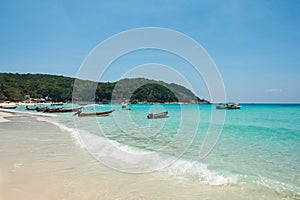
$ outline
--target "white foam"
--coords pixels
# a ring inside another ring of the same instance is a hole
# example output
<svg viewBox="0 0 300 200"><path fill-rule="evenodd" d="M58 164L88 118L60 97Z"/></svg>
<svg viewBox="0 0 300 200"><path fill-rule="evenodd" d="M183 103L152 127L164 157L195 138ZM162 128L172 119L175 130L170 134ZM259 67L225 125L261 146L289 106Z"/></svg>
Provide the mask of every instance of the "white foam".
<svg viewBox="0 0 300 200"><path fill-rule="evenodd" d="M157 169L162 162L160 162L161 158L158 152L154 152L141 150L127 145L124 145L116 141L110 140L106 138L86 133L80 133L81 137L80 138L86 145L87 151L91 153L94 158L106 165L116 170L125 172L134 173L141 173L153 171Z"/></svg>
<svg viewBox="0 0 300 200"><path fill-rule="evenodd" d="M232 184L237 183L237 176L231 175L226 177L208 169L208 165L196 161L180 159L167 155L163 155L158 152L147 151L130 146L122 144L116 141L108 139L107 138L92 134L86 131L70 128L58 122L45 118L38 118L39 121L46 121L58 126L61 130L69 132L75 139L77 144L86 149L96 159L108 166L121 171L132 172L137 172L137 173L156 170L164 172L171 176L174 176L180 180L186 179L187 180L195 180L202 184L215 185L215 186ZM173 164L169 166L170 163L174 163Z"/></svg>
<svg viewBox="0 0 300 200"><path fill-rule="evenodd" d="M85 148L85 146L83 142L81 142L80 136L78 130L74 128L70 128L58 122L50 120L45 118L40 117L36 119L39 121L42 121L50 123L58 127L63 131L65 131L71 133L71 135L75 140L77 145L78 144L81 148Z"/></svg>
<svg viewBox="0 0 300 200"><path fill-rule="evenodd" d="M121 162L124 164L134 163L138 163L138 160L131 159L128 157L124 157L124 152L129 155L143 156L149 153L154 153L152 152L144 151L137 148L131 147L127 145L124 145L116 141L105 138L98 135L94 135L86 131L74 128L70 128L56 121L45 118L40 117L36 120L48 122L58 127L63 131L69 132L75 138L76 142L80 147L84 148L90 152L95 158L99 160L101 158L106 157L110 157L115 160Z"/></svg>
<svg viewBox="0 0 300 200"><path fill-rule="evenodd" d="M12 110L4 109L0 109L0 111L2 111L8 113L24 114L29 115L38 116L53 117L57 117L57 115L53 114L38 112L30 112L26 111Z"/></svg>
<svg viewBox="0 0 300 200"><path fill-rule="evenodd" d="M257 184L261 185L270 189L272 189L280 193L285 193L283 192L292 193L298 196L300 195L300 187L293 185L278 181L269 179L264 177L260 176L260 178L257 182Z"/></svg>
<svg viewBox="0 0 300 200"><path fill-rule="evenodd" d="M112 144L121 150L127 152L127 153L138 154L147 154L151 152L143 150L136 148L135 148L131 146L125 145L113 140L109 140Z"/></svg>
<svg viewBox="0 0 300 200"><path fill-rule="evenodd" d="M165 169L168 173L169 175L177 177L181 179L185 178L186 179L190 179L199 181L199 183L217 186L221 185L225 185L237 183L237 176L233 175L228 176L226 177L208 169L208 165L201 163L197 161L193 161L189 160L179 159L169 167Z"/></svg>
<svg viewBox="0 0 300 200"><path fill-rule="evenodd" d="M43 118L38 118L38 120L50 122L65 131L70 132L80 146L88 150L96 159L109 166L120 171L135 172L141 172L157 170L163 172L167 172L168 175L177 177L179 179L197 179L198 183L213 185L223 185L232 184L237 182L237 176L230 176L226 177L218 174L208 169L206 164L204 164L194 161L179 159L166 155L162 155L161 153L143 150L119 143L119 142L102 137L97 135L97 136L85 131L66 127L66 126L54 121ZM171 166L167 165L171 163L176 160Z"/></svg>

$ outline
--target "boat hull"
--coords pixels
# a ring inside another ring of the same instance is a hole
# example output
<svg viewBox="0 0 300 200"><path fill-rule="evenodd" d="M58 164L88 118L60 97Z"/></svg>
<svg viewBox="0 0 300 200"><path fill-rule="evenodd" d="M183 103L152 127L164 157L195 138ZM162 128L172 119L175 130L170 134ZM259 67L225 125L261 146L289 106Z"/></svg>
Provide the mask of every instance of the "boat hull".
<svg viewBox="0 0 300 200"><path fill-rule="evenodd" d="M1 106L0 107L0 108L7 109L13 109L17 108L17 105L3 105Z"/></svg>
<svg viewBox="0 0 300 200"><path fill-rule="evenodd" d="M153 119L166 118L168 114L168 111L164 111L166 112L163 112L155 114L149 113L147 116L148 119Z"/></svg>
<svg viewBox="0 0 300 200"><path fill-rule="evenodd" d="M111 110L109 111L102 112L88 113L78 113L77 115L80 117L95 116L107 116L116 110Z"/></svg>
<svg viewBox="0 0 300 200"><path fill-rule="evenodd" d="M242 107L237 104L222 104L217 106L216 105L216 109L225 110L234 110L239 109Z"/></svg>
<svg viewBox="0 0 300 200"><path fill-rule="evenodd" d="M53 113L62 113L71 112L75 112L81 109L83 107L77 107L79 108L64 109L58 108L60 109L52 109L46 110L48 109L44 110L44 112Z"/></svg>
<svg viewBox="0 0 300 200"><path fill-rule="evenodd" d="M131 104L125 103L122 104L122 109L125 110L131 110L132 106L131 108Z"/></svg>

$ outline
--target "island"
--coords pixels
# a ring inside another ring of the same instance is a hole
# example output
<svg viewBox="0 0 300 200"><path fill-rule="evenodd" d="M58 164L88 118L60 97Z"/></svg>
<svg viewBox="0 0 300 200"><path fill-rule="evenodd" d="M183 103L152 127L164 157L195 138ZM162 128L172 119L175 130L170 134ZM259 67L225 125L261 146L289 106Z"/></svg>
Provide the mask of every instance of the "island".
<svg viewBox="0 0 300 200"><path fill-rule="evenodd" d="M0 103L5 101L16 102L24 102L33 100L39 102L69 102L73 101L84 102L111 103L120 103L121 101L128 100L133 104L154 104L158 103L171 104L210 104L209 100L201 99L188 89L178 84L141 78L124 79L114 82L96 82L85 80L81 80L69 77L45 74L29 74L7 73L0 73Z"/></svg>

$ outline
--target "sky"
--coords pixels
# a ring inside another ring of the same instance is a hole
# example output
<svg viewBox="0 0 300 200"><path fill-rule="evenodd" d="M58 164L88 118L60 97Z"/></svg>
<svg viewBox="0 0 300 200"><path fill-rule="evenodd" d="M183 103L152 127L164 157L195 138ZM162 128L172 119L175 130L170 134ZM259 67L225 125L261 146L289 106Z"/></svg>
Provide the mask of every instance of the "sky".
<svg viewBox="0 0 300 200"><path fill-rule="evenodd" d="M223 81L228 101L243 102L273 102L300 103L300 1L296 0L281 1L277 0L206 0L154 0L150 1L142 0L125 0L93 1L63 0L21 1L13 0L9 1L0 1L0 72L27 73L45 73L76 77L80 67L93 49L102 42L118 33L133 29L147 27L157 27L175 30L191 38L202 46L217 66ZM196 76L192 66L181 59L169 53L156 50L146 50L138 52L133 52L123 56L113 63L100 80L105 81L115 81L121 78L133 68L148 63L157 63L152 70L158 71L159 67L168 66L173 68L189 82L193 91L200 97L210 99L210 95L204 80L202 76ZM172 83L172 78L168 77L164 80Z"/></svg>

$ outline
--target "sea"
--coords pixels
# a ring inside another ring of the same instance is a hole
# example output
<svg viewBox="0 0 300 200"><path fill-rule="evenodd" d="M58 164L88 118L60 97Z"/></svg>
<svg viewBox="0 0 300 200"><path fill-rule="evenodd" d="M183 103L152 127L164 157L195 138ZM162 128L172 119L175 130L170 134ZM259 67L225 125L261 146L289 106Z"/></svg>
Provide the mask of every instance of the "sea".
<svg viewBox="0 0 300 200"><path fill-rule="evenodd" d="M123 110L120 104L108 104L102 105L94 104L84 106L82 112L87 113L105 111L115 109L113 113L108 116L96 117L79 117L71 113L41 113L34 111L26 111L25 107L18 107L16 111L29 114L39 120L54 124L72 136L78 148L85 149L100 165L104 165L118 172L135 175L139 174L156 173L162 176L168 177L176 181L202 186L207 185L217 188L224 187L228 190L255 199L262 197L266 199L300 199L300 104L241 104L241 110L217 110L215 105L177 104L133 104L131 110ZM148 112L157 113L168 110L168 117L159 119L147 119ZM65 105L66 108L79 105Z"/></svg>

